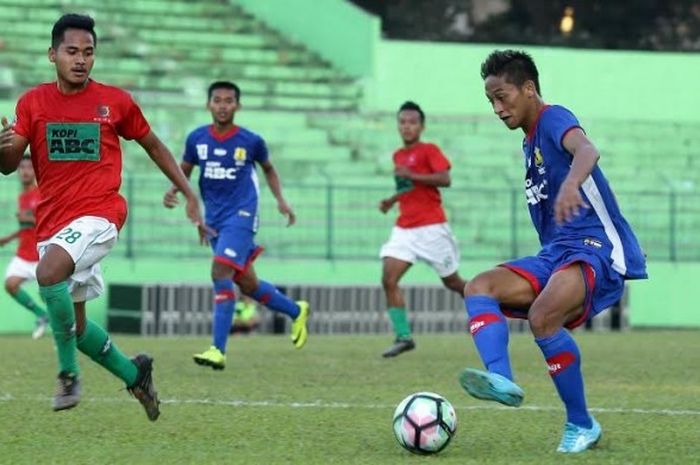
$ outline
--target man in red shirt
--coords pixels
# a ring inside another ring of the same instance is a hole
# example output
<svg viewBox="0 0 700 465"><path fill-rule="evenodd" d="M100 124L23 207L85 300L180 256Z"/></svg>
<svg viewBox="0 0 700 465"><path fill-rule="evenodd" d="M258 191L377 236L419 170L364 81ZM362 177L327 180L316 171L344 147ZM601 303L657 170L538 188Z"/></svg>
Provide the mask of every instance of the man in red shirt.
<svg viewBox="0 0 700 465"><path fill-rule="evenodd" d="M0 238L0 246L4 246L13 240L18 238L18 247L15 255L8 265L5 277L5 289L9 295L37 317L35 327L32 335L33 339L39 339L44 333L48 323L48 316L45 310L33 300L29 294L20 287L28 280L36 280L36 269L39 258L36 245L35 218L34 212L39 201L39 192L30 158L27 156L21 160L18 169L19 178L22 186L22 191L18 199L18 207L17 218L19 222L19 229L13 233Z"/></svg>
<svg viewBox="0 0 700 465"><path fill-rule="evenodd" d="M401 106L398 113L398 127L404 146L393 154L397 192L393 196L380 201L379 208L382 213L389 211L395 203L399 202L399 216L388 242L383 245L379 256L383 259L382 283L386 296L389 315L396 337L394 344L383 353L383 357L394 357L415 347L406 313L405 301L398 284L400 279L416 260L422 260L435 269L446 288L463 295L466 282L458 274L459 256L457 242L447 223L438 187L450 187L449 161L436 145L419 141L424 128L425 116L419 105L409 101Z"/></svg>
<svg viewBox="0 0 700 465"><path fill-rule="evenodd" d="M49 59L56 67L57 81L40 85L26 92L16 104L16 121L11 127L3 117L0 135L0 172L6 174L15 170L27 146L31 146L32 161L41 193L41 200L36 210L38 245L40 259L36 272L41 294L46 301L60 366L57 389L53 401L53 410L73 408L80 400L79 370L76 350L80 351L124 381L129 392L140 401L150 420L155 421L159 414L159 403L151 376L153 359L143 353L129 359L118 349L104 329L86 318L85 303L104 292L99 262L113 247L127 214L126 201L119 195L122 161L119 137L137 141L160 169L184 194L187 200L187 216L199 228L200 238L205 239L206 227L202 222L197 199L170 152L155 135L131 96L121 89L96 82L88 78L94 63L97 38L92 17L67 13L54 24Z"/></svg>

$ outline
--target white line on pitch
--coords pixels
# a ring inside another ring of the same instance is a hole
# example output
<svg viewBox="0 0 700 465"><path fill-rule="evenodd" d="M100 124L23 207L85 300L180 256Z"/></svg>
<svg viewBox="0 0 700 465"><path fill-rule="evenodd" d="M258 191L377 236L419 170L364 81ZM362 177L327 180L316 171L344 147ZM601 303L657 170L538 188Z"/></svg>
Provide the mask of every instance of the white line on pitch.
<svg viewBox="0 0 700 465"><path fill-rule="evenodd" d="M395 406L380 404L360 404L318 401L310 402L290 402L239 400L193 399L181 399L171 398L161 400L162 404L183 405L207 405L241 407L301 408L344 409L393 409ZM613 413L651 415L700 415L700 410L665 409L622 408L590 407L589 411L599 413ZM482 405L454 406L458 410L476 410L533 411L562 411L561 407L547 406L527 405L516 408L487 404ZM25 401L48 402L52 399L48 397L38 396L32 397L28 396L16 397L8 393L1 393L0 402L20 402ZM120 398L87 398L82 401L100 403L110 403L133 402L134 400L126 397Z"/></svg>

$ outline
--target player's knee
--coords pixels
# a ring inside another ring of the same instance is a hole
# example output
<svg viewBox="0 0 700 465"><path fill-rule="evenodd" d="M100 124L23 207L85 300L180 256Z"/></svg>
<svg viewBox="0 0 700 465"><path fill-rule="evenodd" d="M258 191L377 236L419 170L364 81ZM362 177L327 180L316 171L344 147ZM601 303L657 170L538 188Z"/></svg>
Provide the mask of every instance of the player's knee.
<svg viewBox="0 0 700 465"><path fill-rule="evenodd" d="M492 295L494 291L494 285L493 281L490 276L486 272L478 275L471 280L465 285L464 290L464 296L466 297L478 295Z"/></svg>
<svg viewBox="0 0 700 465"><path fill-rule="evenodd" d="M13 280L6 280L4 284L5 291L10 294L13 295L17 293L19 289L19 283Z"/></svg>
<svg viewBox="0 0 700 465"><path fill-rule="evenodd" d="M36 274L37 283L41 286L50 286L59 283L67 278L62 276L58 269L39 265L41 266L37 267Z"/></svg>
<svg viewBox="0 0 700 465"><path fill-rule="evenodd" d="M398 279L394 276L388 274L384 274L381 280L383 289L386 290L395 290L398 286Z"/></svg>

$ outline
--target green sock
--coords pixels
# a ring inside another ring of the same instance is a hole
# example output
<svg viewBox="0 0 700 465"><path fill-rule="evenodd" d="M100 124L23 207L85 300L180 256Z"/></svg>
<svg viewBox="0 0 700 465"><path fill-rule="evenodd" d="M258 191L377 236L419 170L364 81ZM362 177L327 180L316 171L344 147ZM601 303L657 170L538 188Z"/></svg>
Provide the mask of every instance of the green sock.
<svg viewBox="0 0 700 465"><path fill-rule="evenodd" d="M136 366L129 358L125 356L113 342L105 330L91 320L87 320L84 332L78 337L77 344L78 349L126 383L127 387L132 386L136 381L138 370Z"/></svg>
<svg viewBox="0 0 700 465"><path fill-rule="evenodd" d="M20 288L16 294L11 295L16 301L38 317L39 318L46 318L47 314L45 310L35 302L28 293L24 290Z"/></svg>
<svg viewBox="0 0 700 465"><path fill-rule="evenodd" d="M73 302L66 282L62 282L49 286L40 286L40 292L42 297L46 303L59 361L60 371L79 375L79 370L77 359L76 341L75 328L75 318Z"/></svg>
<svg viewBox="0 0 700 465"><path fill-rule="evenodd" d="M411 331L409 323L407 317L407 313L405 308L397 307L390 307L388 311L390 319L392 323L393 328L397 338L402 339L406 339L411 338Z"/></svg>

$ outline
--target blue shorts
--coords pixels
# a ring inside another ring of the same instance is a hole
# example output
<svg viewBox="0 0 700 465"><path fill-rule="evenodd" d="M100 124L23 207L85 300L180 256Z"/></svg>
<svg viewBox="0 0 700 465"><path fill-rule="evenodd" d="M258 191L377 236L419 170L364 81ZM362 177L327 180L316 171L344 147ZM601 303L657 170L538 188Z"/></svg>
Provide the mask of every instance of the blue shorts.
<svg viewBox="0 0 700 465"><path fill-rule="evenodd" d="M210 244L214 254L214 261L227 265L235 270L235 278L246 272L260 253L265 249L256 245L254 241L255 234L251 229L233 226L224 226L218 233L216 237L210 239Z"/></svg>
<svg viewBox="0 0 700 465"><path fill-rule="evenodd" d="M598 254L589 249L568 245L552 244L544 247L536 256L526 257L507 262L500 265L514 272L529 281L536 295L539 295L551 277L555 272L565 268L574 263L580 263L586 287L586 293L584 301L584 311L580 318L567 324L566 328L573 329L621 300L624 288L624 277L612 269L612 261L602 253ZM510 317L517 318L527 318L527 310L502 308L503 313Z"/></svg>

